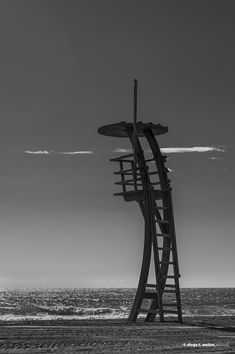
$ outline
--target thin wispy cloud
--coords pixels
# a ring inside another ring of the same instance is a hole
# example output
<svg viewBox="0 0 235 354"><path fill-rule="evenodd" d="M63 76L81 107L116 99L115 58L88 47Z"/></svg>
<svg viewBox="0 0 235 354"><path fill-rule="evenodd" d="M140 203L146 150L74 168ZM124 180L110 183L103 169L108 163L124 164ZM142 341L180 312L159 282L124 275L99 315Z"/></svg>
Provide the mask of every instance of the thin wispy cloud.
<svg viewBox="0 0 235 354"><path fill-rule="evenodd" d="M203 146L197 146L193 147L175 147L165 148L161 148L161 152L169 154L174 153L193 153L216 152L224 152L227 150L223 147L217 147L211 146L213 147ZM113 151L113 153L131 153L132 151L132 149L127 149L116 147ZM150 153L150 150L145 151L149 153Z"/></svg>
<svg viewBox="0 0 235 354"><path fill-rule="evenodd" d="M196 146L194 147L177 147L165 148L161 148L161 151L164 153L188 153L199 152L197 153L212 152L214 151L219 152L224 152L226 151L225 148L217 147L210 147Z"/></svg>
<svg viewBox="0 0 235 354"><path fill-rule="evenodd" d="M221 146L217 147L213 146L195 146L193 147L171 147L161 148L161 152L163 153L170 154L199 153L214 152L225 152L227 148ZM89 155L97 153L102 153L102 151L85 150L67 151L42 150L23 150L19 151L18 149L18 152L25 153L23 154L40 155L61 155L68 156L85 155ZM123 148L117 147L111 151L114 153L131 153L134 151L130 148ZM217 157L211 156L213 157L207 157L212 160L218 160L223 158L221 157ZM152 153L149 149L144 152L148 153ZM17 151L8 151L10 153L17 153Z"/></svg>
<svg viewBox="0 0 235 354"><path fill-rule="evenodd" d="M24 153L29 154L38 154L36 155L44 154L48 154L51 152L49 151L45 151L47 150L42 151L42 150L37 151L25 150Z"/></svg>
<svg viewBox="0 0 235 354"><path fill-rule="evenodd" d="M56 155L76 155L93 154L94 152L89 150L71 151L65 151L59 152L43 150L34 151L28 150L24 150L23 152L27 154L44 155L44 154L49 155L47 154Z"/></svg>
<svg viewBox="0 0 235 354"><path fill-rule="evenodd" d="M113 152L114 153L130 153L134 150L130 149L121 148L118 147L114 149Z"/></svg>
<svg viewBox="0 0 235 354"><path fill-rule="evenodd" d="M225 158L221 157L208 157L208 159L213 160L221 160Z"/></svg>
<svg viewBox="0 0 235 354"><path fill-rule="evenodd" d="M76 155L89 154L93 154L94 152L95 151L85 150L82 150L80 151L63 152L58 152L58 154L65 155Z"/></svg>

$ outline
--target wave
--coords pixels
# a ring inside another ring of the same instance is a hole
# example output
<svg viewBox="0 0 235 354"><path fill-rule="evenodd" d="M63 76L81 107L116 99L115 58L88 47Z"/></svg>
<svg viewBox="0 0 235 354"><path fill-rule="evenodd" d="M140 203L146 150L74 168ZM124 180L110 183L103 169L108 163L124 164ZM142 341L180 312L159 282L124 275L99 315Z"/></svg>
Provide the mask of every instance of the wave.
<svg viewBox="0 0 235 354"><path fill-rule="evenodd" d="M55 306L36 306L33 308L21 309L13 311L9 313L9 307L5 313L1 309L0 320L6 321L11 320L33 320L37 319L40 320L44 320L73 319L102 319L121 318L125 318L129 312L127 308L123 307L118 309L119 308L100 307L96 308L92 307L85 308L77 307Z"/></svg>
<svg viewBox="0 0 235 354"><path fill-rule="evenodd" d="M110 319L127 318L132 305L135 293L134 289L68 289L32 290L24 290L4 291L0 292L0 320L8 321L9 320L32 320L36 319L40 320L81 319ZM192 316L196 317L203 316L235 316L235 302L234 304L235 289L182 289L182 304L183 316L188 317ZM173 302L173 297L169 295L163 300L168 303ZM145 315L140 314L140 317Z"/></svg>
<svg viewBox="0 0 235 354"><path fill-rule="evenodd" d="M98 308L90 307L86 308L67 306L62 306L56 305L54 306L38 306L37 311L39 313L41 312L46 313L49 315L78 315L76 316L90 315L109 314L114 312L116 310L118 311L118 309L108 308L110 307L96 307Z"/></svg>

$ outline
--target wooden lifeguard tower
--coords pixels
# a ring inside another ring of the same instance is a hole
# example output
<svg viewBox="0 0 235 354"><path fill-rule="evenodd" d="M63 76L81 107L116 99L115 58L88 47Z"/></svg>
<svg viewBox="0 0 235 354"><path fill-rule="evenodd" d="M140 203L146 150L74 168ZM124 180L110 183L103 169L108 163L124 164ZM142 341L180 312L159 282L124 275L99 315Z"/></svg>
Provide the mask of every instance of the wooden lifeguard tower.
<svg viewBox="0 0 235 354"><path fill-rule="evenodd" d="M175 231L170 180L168 177L168 170L165 166L166 156L163 156L157 143L156 136L167 133L168 128L159 124L137 122L137 79L134 82L134 119L133 123L122 122L99 127L98 132L103 135L121 138L129 138L132 145L133 153L114 158L110 161L117 162L119 166L114 175L120 176L120 180L114 184L121 186L122 191L113 195L122 196L126 202L137 202L143 215L145 225L144 246L142 264L138 287L132 308L129 317L129 321L136 321L139 314L144 313L146 322L153 321L158 314L160 322L166 320L165 315L170 314L180 322L182 322L181 300L180 296L179 279L180 276L179 271ZM148 282L151 260L153 258L155 278L154 283ZM147 153L142 150L141 140L147 141L149 148Z"/></svg>

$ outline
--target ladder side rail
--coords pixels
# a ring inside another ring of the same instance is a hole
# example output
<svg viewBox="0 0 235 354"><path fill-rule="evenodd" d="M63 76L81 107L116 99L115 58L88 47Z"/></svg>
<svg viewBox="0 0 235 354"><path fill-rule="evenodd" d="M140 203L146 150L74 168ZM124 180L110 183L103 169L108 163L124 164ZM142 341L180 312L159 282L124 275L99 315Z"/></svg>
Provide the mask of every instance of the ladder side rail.
<svg viewBox="0 0 235 354"><path fill-rule="evenodd" d="M146 320L147 321L153 321L156 315L153 310L154 310L158 307L160 321L162 322L164 321L163 312L162 300L161 291L159 284L158 278L160 277L160 266L159 259L158 246L158 242L156 234L156 226L153 208L154 204L153 203L154 200L153 195L153 187L149 187L149 196L150 212L149 214L150 222L152 230L151 234L152 234L153 251L154 262L156 281L158 297L152 301L152 303L150 307L150 311L152 311L152 314L151 312L147 315Z"/></svg>
<svg viewBox="0 0 235 354"><path fill-rule="evenodd" d="M149 204L146 198L146 193L144 193L144 203L140 204L142 212L145 216L145 226L144 247L143 254L142 263L139 281L134 301L129 317L129 321L136 321L142 302L148 277L150 265L151 257L152 242L151 235L151 229L150 225L148 221L149 209ZM138 136L135 143L136 155L143 186L143 190L146 191L149 183L149 179L147 171L147 167L145 161L144 156L141 145L139 141ZM133 127L126 127L127 133L132 145ZM144 207L144 211L142 210Z"/></svg>
<svg viewBox="0 0 235 354"><path fill-rule="evenodd" d="M150 322L154 321L155 318L157 313L158 308L159 318L162 323L164 320L162 297L159 281L158 281L160 274L160 266L158 248L158 242L156 234L156 225L154 217L155 214L153 209L154 207L155 201L153 197L153 187L151 187L149 195L150 199L150 219L152 230L152 237L154 262L156 281L157 296L153 299L150 308L149 312L146 317L145 321Z"/></svg>
<svg viewBox="0 0 235 354"><path fill-rule="evenodd" d="M169 227L169 233L173 236L171 237L172 247L172 252L174 267L174 271L176 275L179 275L179 268L177 250L175 230L174 222L173 207L171 192L170 185L167 174L167 170L165 167L163 158L161 158L161 152L154 135L151 130L146 130L144 133L149 143L151 149L155 158L156 163L159 171L159 176L160 182L162 179L163 187L166 189L168 189L166 198L163 199L167 208L165 213L170 222ZM183 322L182 317L181 300L180 295L179 280L176 276L175 282L177 302L178 318L179 322ZM168 256L164 257L164 253L161 261L165 261ZM163 241L167 243L167 238ZM160 159L156 158L160 155ZM164 248L165 244L163 247Z"/></svg>
<svg viewBox="0 0 235 354"><path fill-rule="evenodd" d="M151 251L152 247L150 235L150 231L148 222L145 222L144 246L142 262L141 270L137 289L134 301L129 315L128 320L134 322L136 321L139 313L143 299L145 291L145 285L146 285L149 272L151 256Z"/></svg>
<svg viewBox="0 0 235 354"><path fill-rule="evenodd" d="M153 133L150 128L146 130L144 130L144 134L148 142L154 158L158 172L160 183L161 181L161 189L167 191L170 187L168 179L167 173L164 162L166 158L162 156L160 149ZM166 250L162 252L162 261L167 262L162 264L161 265L161 273L166 275L169 267L167 263L170 257L170 253L169 249L171 245L171 238L164 238L163 242L163 246ZM166 209L163 211L164 219L169 220L170 215L169 214L169 206L166 197L163 197L163 205ZM160 287L163 291L166 281L167 280L163 278L159 279ZM169 225L165 224L162 228L164 231L164 233L169 233ZM164 192L164 196L166 196L166 192Z"/></svg>
<svg viewBox="0 0 235 354"><path fill-rule="evenodd" d="M171 192L169 194L169 202L171 206L169 209L171 220L173 221L170 225L170 231L172 235L172 249L173 258L175 273L179 275L179 269L178 256L176 238L174 221L173 206ZM179 277L175 278L176 291L176 295L178 314L178 318L179 322L183 323L182 313L181 298L180 296Z"/></svg>
<svg viewBox="0 0 235 354"><path fill-rule="evenodd" d="M151 312L146 316L146 321L153 321L156 315L157 311L153 311L158 308L160 318L160 322L164 320L163 315L163 311L161 290L159 284L160 283L158 280L160 276L160 266L158 248L158 241L156 235L156 227L154 206L153 201L154 201L153 192L154 189L151 183L147 165L141 146L140 145L141 151L137 151L136 143L140 141L136 138L135 145L132 138L134 133L129 129L129 137L132 145L135 151L136 158L138 158L138 152L141 152L141 156L142 158L139 164L140 172L143 171L145 172L141 174L144 194L144 198L146 207L146 216L145 220L149 225L151 236L151 241L153 245L153 249L154 263L156 279L156 289L157 291L156 296L153 300L150 309ZM141 163L143 164L144 161L144 170L141 169ZM150 259L151 261L151 254Z"/></svg>

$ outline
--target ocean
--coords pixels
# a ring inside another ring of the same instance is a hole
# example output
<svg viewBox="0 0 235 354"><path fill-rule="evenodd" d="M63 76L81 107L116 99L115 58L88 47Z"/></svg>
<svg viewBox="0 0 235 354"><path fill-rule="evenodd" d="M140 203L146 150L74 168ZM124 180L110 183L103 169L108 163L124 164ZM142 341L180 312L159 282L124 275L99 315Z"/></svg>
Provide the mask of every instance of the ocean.
<svg viewBox="0 0 235 354"><path fill-rule="evenodd" d="M43 320L53 320L64 319L68 320L83 319L114 319L127 318L135 295L135 289L122 289L118 288L102 289L99 288L95 289L86 288L84 289L38 289L0 290L0 321ZM181 288L182 309L184 317L197 316L235 316L235 288ZM173 299L172 294L168 294L169 299Z"/></svg>

